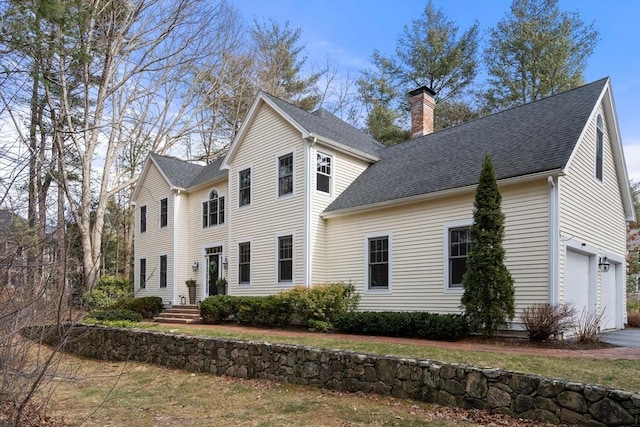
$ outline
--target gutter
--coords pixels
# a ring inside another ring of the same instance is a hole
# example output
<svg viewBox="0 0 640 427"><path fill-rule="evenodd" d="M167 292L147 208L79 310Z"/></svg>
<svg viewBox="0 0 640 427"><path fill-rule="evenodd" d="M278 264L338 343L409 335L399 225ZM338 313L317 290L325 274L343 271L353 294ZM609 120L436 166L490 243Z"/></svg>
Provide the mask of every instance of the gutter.
<svg viewBox="0 0 640 427"><path fill-rule="evenodd" d="M447 197L475 192L477 184L427 193L395 199L388 200L354 207L321 212L320 217L324 219L339 217L391 207L395 207L419 202L429 200L433 200ZM532 181L551 176L563 176L562 169L555 169L553 170L498 180L498 184L503 186L510 185Z"/></svg>

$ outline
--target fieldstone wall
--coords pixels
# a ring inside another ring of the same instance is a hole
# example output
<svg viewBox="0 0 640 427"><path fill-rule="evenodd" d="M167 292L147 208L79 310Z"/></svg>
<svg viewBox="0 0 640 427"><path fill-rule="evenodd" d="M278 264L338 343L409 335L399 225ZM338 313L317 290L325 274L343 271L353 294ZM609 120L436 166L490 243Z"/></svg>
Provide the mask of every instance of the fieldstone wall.
<svg viewBox="0 0 640 427"><path fill-rule="evenodd" d="M303 346L189 336L132 329L119 329L94 326L74 327L65 346L65 350L81 356L104 360L121 361L128 360L154 364L191 371L246 378L257 378L351 392L359 391L465 408L477 408L545 422L598 426L625 426L640 425L640 393L631 392L496 369L480 369L469 366L334 350L324 350ZM60 331L52 330L46 342L53 344L59 341Z"/></svg>

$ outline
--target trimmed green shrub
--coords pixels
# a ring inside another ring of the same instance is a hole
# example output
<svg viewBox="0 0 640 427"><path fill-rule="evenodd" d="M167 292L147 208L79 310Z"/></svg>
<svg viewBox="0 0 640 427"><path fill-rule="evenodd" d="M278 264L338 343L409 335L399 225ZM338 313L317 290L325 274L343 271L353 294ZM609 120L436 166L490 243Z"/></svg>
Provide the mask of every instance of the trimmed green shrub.
<svg viewBox="0 0 640 427"><path fill-rule="evenodd" d="M469 331L469 327L465 317L458 314L437 314L425 312L350 312L339 316L334 323L337 330L344 333L406 337L415 337L436 340L456 341L467 335Z"/></svg>
<svg viewBox="0 0 640 427"><path fill-rule="evenodd" d="M259 324L278 326L291 324L293 318L316 330L331 330L333 322L337 317L355 309L359 301L359 296L352 285L336 284L315 286L310 288L298 287L269 296L259 297L218 295L206 298L201 304L201 316L204 323L219 323L223 321L235 321L240 323Z"/></svg>
<svg viewBox="0 0 640 427"><path fill-rule="evenodd" d="M115 276L108 275L100 277L97 285L92 289L85 293L84 297L90 309L107 309L117 307L122 299L132 297L132 287L130 282L121 276Z"/></svg>
<svg viewBox="0 0 640 427"><path fill-rule="evenodd" d="M92 311L89 315L89 317L100 321L117 321L122 320L135 322L139 322L142 320L142 316L138 313L134 311L126 309L109 309L107 310L98 310Z"/></svg>
<svg viewBox="0 0 640 427"><path fill-rule="evenodd" d="M355 287L351 284L338 283L334 284L317 285L312 287L302 287L298 286L288 291L283 292L278 295L289 299L295 313L307 326L311 320L333 323L338 316L356 309L360 299L360 295L355 291Z"/></svg>
<svg viewBox="0 0 640 427"><path fill-rule="evenodd" d="M228 320L237 310L236 306L237 299L242 297L234 297L226 295L215 295L207 298L200 303L200 314L204 323L217 324L224 320Z"/></svg>
<svg viewBox="0 0 640 427"><path fill-rule="evenodd" d="M136 298L128 298L120 301L117 306L118 308L127 309L137 312L145 319L151 319L158 315L164 308L162 298L153 296L148 297Z"/></svg>

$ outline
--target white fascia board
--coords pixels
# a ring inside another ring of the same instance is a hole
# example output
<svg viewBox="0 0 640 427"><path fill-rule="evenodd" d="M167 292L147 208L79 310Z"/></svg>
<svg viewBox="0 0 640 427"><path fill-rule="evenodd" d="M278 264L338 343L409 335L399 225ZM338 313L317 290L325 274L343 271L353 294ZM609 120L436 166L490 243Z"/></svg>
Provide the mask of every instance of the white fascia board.
<svg viewBox="0 0 640 427"><path fill-rule="evenodd" d="M605 117L614 159L616 174L621 193L625 215L627 221L636 221L634 207L629 185L628 173L622 145L616 110L612 92L610 78L607 82L597 100L587 121L584 125L583 129L562 172L566 175L571 164L579 148L580 143L583 141L589 124L593 122L596 115L600 104L604 104Z"/></svg>
<svg viewBox="0 0 640 427"><path fill-rule="evenodd" d="M275 111L302 134L302 138L306 138L309 136L309 132L302 127L260 91L254 101L238 133L232 142L228 152L220 168L221 169L230 169L230 164L238 150L240 143L244 138L257 114L261 103L265 103L271 107Z"/></svg>
<svg viewBox="0 0 640 427"><path fill-rule="evenodd" d="M476 192L477 184L461 187L407 197L396 199L355 207L320 213L320 217L324 219L332 218L381 209L393 206L393 207L420 202L427 200L431 200L469 193ZM532 181L540 179L547 179L548 176L563 176L562 170L555 170L541 172L499 180L497 181L500 186Z"/></svg>
<svg viewBox="0 0 640 427"><path fill-rule="evenodd" d="M310 133L308 137L313 139L315 137L316 142L327 146L338 151L345 153L358 158L369 162L374 163L380 160L378 156L375 156L361 151L347 146L343 144L322 136L314 133Z"/></svg>

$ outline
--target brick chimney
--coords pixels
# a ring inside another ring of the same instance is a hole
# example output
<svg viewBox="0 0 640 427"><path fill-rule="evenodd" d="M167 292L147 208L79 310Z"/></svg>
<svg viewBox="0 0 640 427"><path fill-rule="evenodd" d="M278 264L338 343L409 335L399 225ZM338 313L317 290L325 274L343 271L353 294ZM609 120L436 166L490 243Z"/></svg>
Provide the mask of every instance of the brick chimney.
<svg viewBox="0 0 640 427"><path fill-rule="evenodd" d="M411 120L411 139L432 133L434 130L434 116L435 102L433 97L437 94L433 90L425 86L419 88L409 92L410 98Z"/></svg>

